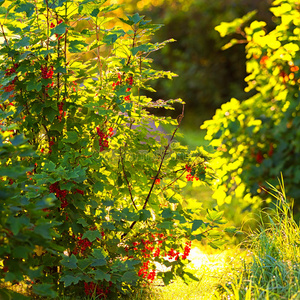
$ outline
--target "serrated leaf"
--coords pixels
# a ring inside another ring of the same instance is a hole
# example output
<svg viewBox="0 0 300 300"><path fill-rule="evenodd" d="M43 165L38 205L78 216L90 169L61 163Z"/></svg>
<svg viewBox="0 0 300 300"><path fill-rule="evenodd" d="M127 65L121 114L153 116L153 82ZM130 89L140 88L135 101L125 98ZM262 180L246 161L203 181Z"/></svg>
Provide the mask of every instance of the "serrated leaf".
<svg viewBox="0 0 300 300"><path fill-rule="evenodd" d="M117 39L118 39L118 35L116 34L109 34L105 36L104 37L102 40L102 42L108 45L110 45L114 44Z"/></svg>
<svg viewBox="0 0 300 300"><path fill-rule="evenodd" d="M62 282L64 282L64 286L66 287L71 285L72 284L76 285L81 279L82 278L75 276L77 277L70 275L66 275L64 276L59 280Z"/></svg>
<svg viewBox="0 0 300 300"><path fill-rule="evenodd" d="M99 249L93 249L92 255L96 258L98 259L105 258L105 254L104 254L103 250Z"/></svg>
<svg viewBox="0 0 300 300"><path fill-rule="evenodd" d="M111 230L115 230L116 229L114 225L112 223L108 222L104 222L102 225L103 230L104 229Z"/></svg>
<svg viewBox="0 0 300 300"><path fill-rule="evenodd" d="M201 220L194 220L193 223L192 227L192 231L196 231L198 229L204 224L206 224Z"/></svg>
<svg viewBox="0 0 300 300"><path fill-rule="evenodd" d="M90 230L86 232L85 232L82 237L82 239L86 238L91 242L93 242L97 238L101 239L101 235L99 231L97 230Z"/></svg>
<svg viewBox="0 0 300 300"><path fill-rule="evenodd" d="M82 225L84 227L88 226L88 224L85 220L84 218L81 218L77 220L77 223Z"/></svg>
<svg viewBox="0 0 300 300"><path fill-rule="evenodd" d="M99 270L97 270L93 273L95 274L94 278L95 280L99 280L101 281L106 280L108 283L111 279L111 276L103 271L98 269Z"/></svg>
<svg viewBox="0 0 300 300"><path fill-rule="evenodd" d="M132 55L134 55L134 56L139 52L148 52L150 48L150 46L146 44L142 44L142 45L135 47L131 49Z"/></svg>
<svg viewBox="0 0 300 300"><path fill-rule="evenodd" d="M77 41L72 41L69 43L69 47L68 50L72 53L80 53L84 51L86 46L88 46L88 44L82 41L75 40Z"/></svg>
<svg viewBox="0 0 300 300"><path fill-rule="evenodd" d="M40 91L42 87L42 83L41 82L31 81L27 84L26 89L28 91L34 91L32 90Z"/></svg>
<svg viewBox="0 0 300 300"><path fill-rule="evenodd" d="M125 272L121 278L122 283L123 282L132 283L136 282L139 278L135 271L128 271L126 272Z"/></svg>
<svg viewBox="0 0 300 300"><path fill-rule="evenodd" d="M93 267L105 266L107 263L105 259L103 258L99 258L101 259L94 259L94 260L91 265Z"/></svg>
<svg viewBox="0 0 300 300"><path fill-rule="evenodd" d="M33 292L38 295L40 296L53 298L57 297L57 293L51 289L53 285L44 283L45 284L34 284L33 287Z"/></svg>
<svg viewBox="0 0 300 300"><path fill-rule="evenodd" d="M89 257L89 258L82 259L78 260L78 264L77 262L79 268L82 270L86 269L87 267L91 265L91 264L94 260L93 259Z"/></svg>
<svg viewBox="0 0 300 300"><path fill-rule="evenodd" d="M43 165L43 170L49 172L54 172L55 168L56 170L56 165L51 161L46 161L44 167Z"/></svg>
<svg viewBox="0 0 300 300"><path fill-rule="evenodd" d="M26 18L31 17L35 10L35 8L34 4L30 3L26 2L28 3L23 3L16 8L15 11L18 12L26 12Z"/></svg>
<svg viewBox="0 0 300 300"><path fill-rule="evenodd" d="M64 258L60 261L62 265L70 269L74 269L77 268L77 263L78 261L75 255L73 253L70 257L68 256L64 256Z"/></svg>

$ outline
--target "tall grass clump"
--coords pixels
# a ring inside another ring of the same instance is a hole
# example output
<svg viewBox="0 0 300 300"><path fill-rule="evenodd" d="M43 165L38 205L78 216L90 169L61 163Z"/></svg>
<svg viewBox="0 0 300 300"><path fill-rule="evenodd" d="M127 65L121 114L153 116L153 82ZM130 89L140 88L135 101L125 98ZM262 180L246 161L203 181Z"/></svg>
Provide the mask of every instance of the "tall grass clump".
<svg viewBox="0 0 300 300"><path fill-rule="evenodd" d="M217 297L224 299L300 299L300 233L299 226L293 218L292 205L287 202L284 188L283 179L280 182L280 191L271 185L269 191L277 200L273 208L262 213L260 217L261 223L258 230L250 235L247 243L249 246L252 259L247 263L245 263L243 269L236 272L232 279L223 287Z"/></svg>

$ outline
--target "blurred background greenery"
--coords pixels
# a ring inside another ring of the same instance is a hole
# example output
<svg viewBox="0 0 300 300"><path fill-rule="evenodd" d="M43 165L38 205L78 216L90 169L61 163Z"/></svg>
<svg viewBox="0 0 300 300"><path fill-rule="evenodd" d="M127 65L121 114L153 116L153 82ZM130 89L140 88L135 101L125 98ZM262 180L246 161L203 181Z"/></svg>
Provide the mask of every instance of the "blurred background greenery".
<svg viewBox="0 0 300 300"><path fill-rule="evenodd" d="M172 99L181 98L186 102L185 117L182 127L187 130L199 130L199 126L206 120L211 118L214 114L216 109L233 97L242 100L247 97L244 91L246 85L244 79L246 75L245 60L245 49L243 43L226 50L221 49L231 38L221 38L214 28L222 22L227 22L241 17L250 11L257 10L256 19L267 22L269 29L273 28L272 16L269 9L272 0L157 0L153 1L149 0L119 0L118 3L124 3L123 10L127 13L133 13L137 11L147 17L152 19L153 23L165 24L156 34L152 41L156 42L174 38L176 42L170 43L163 49L150 56L154 59L154 66L158 69L169 70L179 75L172 80L159 80L152 84L157 93L146 94L152 99ZM179 108L174 114L175 117L181 112Z"/></svg>

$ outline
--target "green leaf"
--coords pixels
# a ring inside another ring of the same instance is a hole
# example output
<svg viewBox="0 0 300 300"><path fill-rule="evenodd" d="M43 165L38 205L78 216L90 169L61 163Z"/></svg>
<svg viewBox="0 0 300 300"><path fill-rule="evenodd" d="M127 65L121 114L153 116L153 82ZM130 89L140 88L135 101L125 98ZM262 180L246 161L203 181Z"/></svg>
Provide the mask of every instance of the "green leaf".
<svg viewBox="0 0 300 300"><path fill-rule="evenodd" d="M26 47L30 45L30 37L23 37L19 42L15 43L15 48L18 49L22 47Z"/></svg>
<svg viewBox="0 0 300 300"><path fill-rule="evenodd" d="M84 218L81 218L77 220L77 223L80 224L84 227L85 227L89 225Z"/></svg>
<svg viewBox="0 0 300 300"><path fill-rule="evenodd" d="M40 224L34 227L34 231L35 233L40 235L41 236L46 239L52 239L52 237L50 233L50 230L53 225L50 223L44 223Z"/></svg>
<svg viewBox="0 0 300 300"><path fill-rule="evenodd" d="M68 47L69 52L74 53L80 53L84 51L86 46L88 46L88 44L82 41L81 41L75 40L77 41L71 41L69 44L69 49Z"/></svg>
<svg viewBox="0 0 300 300"><path fill-rule="evenodd" d="M6 289L2 287L1 286L0 293L0 299L3 300L15 300L13 299L22 300L29 300L32 299L19 293L15 292L11 290Z"/></svg>
<svg viewBox="0 0 300 300"><path fill-rule="evenodd" d="M95 271L94 274L95 274L94 279L97 280L101 281L106 280L108 283L111 279L111 276L103 271L99 269Z"/></svg>
<svg viewBox="0 0 300 300"><path fill-rule="evenodd" d="M139 279L139 278L135 271L129 271L125 272L121 278L121 282L134 283Z"/></svg>
<svg viewBox="0 0 300 300"><path fill-rule="evenodd" d="M101 235L99 231L97 230L90 230L86 232L85 232L82 237L82 239L86 238L91 242L93 242L97 238L101 239Z"/></svg>
<svg viewBox="0 0 300 300"><path fill-rule="evenodd" d="M48 120L52 123L58 114L58 111L57 111L51 107L47 107L43 109L44 114L47 116Z"/></svg>
<svg viewBox="0 0 300 300"><path fill-rule="evenodd" d="M19 134L14 137L15 138L10 139L10 141L13 146L17 146L23 144L24 144L25 140L26 141L23 135L24 134Z"/></svg>
<svg viewBox="0 0 300 300"><path fill-rule="evenodd" d="M104 37L102 40L102 42L108 45L110 45L114 44L117 39L118 39L118 35L116 34L109 34L105 36Z"/></svg>
<svg viewBox="0 0 300 300"><path fill-rule="evenodd" d="M133 24L136 24L140 22L144 17L145 16L141 16L137 13L132 16L127 16L128 18L129 19L135 23Z"/></svg>
<svg viewBox="0 0 300 300"><path fill-rule="evenodd" d="M27 84L26 89L28 91L34 91L32 90L40 91L42 87L42 83L41 82L31 81Z"/></svg>
<svg viewBox="0 0 300 300"><path fill-rule="evenodd" d="M173 280L173 273L169 271L168 272L164 272L162 276L163 281L165 285L168 285L170 282L172 278Z"/></svg>
<svg viewBox="0 0 300 300"><path fill-rule="evenodd" d="M135 47L131 49L132 55L134 55L135 56L138 52L142 51L140 52L148 52L150 48L150 46L146 44L142 44L142 45Z"/></svg>
<svg viewBox="0 0 300 300"><path fill-rule="evenodd" d="M118 106L122 113L126 113L124 112L129 111L132 109L133 104L132 103L128 103L127 101L127 103L120 105L118 105Z"/></svg>
<svg viewBox="0 0 300 300"><path fill-rule="evenodd" d="M81 279L80 277L76 277L71 275L67 275L63 276L60 280L62 282L64 282L64 286L66 287L71 285L72 284L76 285Z"/></svg>
<svg viewBox="0 0 300 300"><path fill-rule="evenodd" d="M83 270L87 268L87 267L91 265L91 264L94 260L93 259L89 257L89 258L82 259L78 260L78 265L79 269Z"/></svg>
<svg viewBox="0 0 300 300"><path fill-rule="evenodd" d="M92 254L95 258L99 259L107 257L105 255L105 254L104 250L100 249L93 249L93 253Z"/></svg>
<svg viewBox="0 0 300 300"><path fill-rule="evenodd" d="M62 23L58 25L51 29L51 35L56 34L60 35L65 33L66 31L67 26L63 21Z"/></svg>
<svg viewBox="0 0 300 300"><path fill-rule="evenodd" d="M105 259L103 258L99 258L101 259L96 259L92 262L91 267L105 266L107 263Z"/></svg>
<svg viewBox="0 0 300 300"><path fill-rule="evenodd" d="M48 172L50 173L54 172L55 168L56 170L56 165L51 161L46 161L44 167L43 165L43 170Z"/></svg>
<svg viewBox="0 0 300 300"><path fill-rule="evenodd" d="M173 212L170 208L165 208L167 209L164 209L161 215L164 219L170 219L172 218L174 213Z"/></svg>
<svg viewBox="0 0 300 300"><path fill-rule="evenodd" d="M221 221L224 213L223 211L220 212L214 209L212 210L208 209L207 212L208 212L206 216L207 219L212 222L217 222Z"/></svg>
<svg viewBox="0 0 300 300"><path fill-rule="evenodd" d="M40 296L53 298L57 297L57 293L51 289L53 285L44 283L45 284L34 284L33 287L33 292L38 295Z"/></svg>
<svg viewBox="0 0 300 300"><path fill-rule="evenodd" d="M28 3L23 3L18 7L14 10L17 12L26 12L26 16L27 18L31 17L35 10L35 8L34 4L30 3L26 2Z"/></svg>
<svg viewBox="0 0 300 300"><path fill-rule="evenodd" d="M151 218L151 212L148 210L144 209L140 211L140 219L141 221L145 221L150 218Z"/></svg>
<svg viewBox="0 0 300 300"><path fill-rule="evenodd" d="M19 247L15 247L12 251L14 257L17 258L27 259L28 258L28 254L32 252L32 249L28 248L30 247L21 246L17 246Z"/></svg>
<svg viewBox="0 0 300 300"><path fill-rule="evenodd" d="M189 272L184 272L183 277L184 282L187 284L188 284L194 281L198 281L199 283L200 279L196 277L196 276Z"/></svg>
<svg viewBox="0 0 300 300"><path fill-rule="evenodd" d="M76 131L68 131L67 134L67 138L64 138L62 141L64 142L73 144L77 142L78 138L78 135Z"/></svg>
<svg viewBox="0 0 300 300"><path fill-rule="evenodd" d="M29 218L24 215L20 217L15 217L11 215L10 215L7 220L7 223L11 225L10 228L13 233L15 236L18 235L19 232L21 228L25 226L29 226L30 224Z"/></svg>
<svg viewBox="0 0 300 300"><path fill-rule="evenodd" d="M193 223L192 227L192 231L195 231L199 228L204 224L206 224L201 220L194 220Z"/></svg>
<svg viewBox="0 0 300 300"><path fill-rule="evenodd" d="M36 209L39 210L46 208L52 207L53 206L55 201L57 200L56 196L52 193L48 195L46 195L41 199L43 200L38 201L36 204Z"/></svg>
<svg viewBox="0 0 300 300"><path fill-rule="evenodd" d="M103 222L102 227L104 229L111 230L115 230L116 229L114 225L115 224L113 224L109 222Z"/></svg>
<svg viewBox="0 0 300 300"><path fill-rule="evenodd" d="M62 265L70 269L74 269L77 268L77 263L78 261L75 255L73 253L70 257L68 256L64 256L62 260L60 261Z"/></svg>
<svg viewBox="0 0 300 300"><path fill-rule="evenodd" d="M93 189L94 193L102 192L104 189L104 185L103 183L98 181L98 182L95 183L93 187Z"/></svg>

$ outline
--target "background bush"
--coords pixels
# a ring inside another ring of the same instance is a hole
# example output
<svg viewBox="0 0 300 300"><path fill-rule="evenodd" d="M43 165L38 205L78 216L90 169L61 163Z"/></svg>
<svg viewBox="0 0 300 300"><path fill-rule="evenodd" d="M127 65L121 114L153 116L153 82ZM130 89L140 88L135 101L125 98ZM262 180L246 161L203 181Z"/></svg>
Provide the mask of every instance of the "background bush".
<svg viewBox="0 0 300 300"><path fill-rule="evenodd" d="M205 122L202 128L207 129L207 139L217 148L215 166L219 173L218 188L214 195L220 205L225 202L230 203L234 196L246 205L257 205L262 198L270 200L265 182L270 182L274 187L281 171L285 179L285 186L288 195L295 200L295 207L299 212L300 202L300 120L299 87L300 45L299 41L300 23L299 5L294 1L290 0L274 1L271 10L275 17L277 27L269 32L265 29L266 23L262 21L254 21L244 29L243 38L247 39L247 71L251 74L245 78L249 86L245 90L256 93L245 101L239 101L234 98L217 110L213 119ZM222 36L231 33L238 33L244 22L241 18L230 23L223 23L217 28Z"/></svg>

